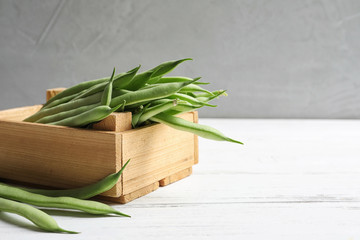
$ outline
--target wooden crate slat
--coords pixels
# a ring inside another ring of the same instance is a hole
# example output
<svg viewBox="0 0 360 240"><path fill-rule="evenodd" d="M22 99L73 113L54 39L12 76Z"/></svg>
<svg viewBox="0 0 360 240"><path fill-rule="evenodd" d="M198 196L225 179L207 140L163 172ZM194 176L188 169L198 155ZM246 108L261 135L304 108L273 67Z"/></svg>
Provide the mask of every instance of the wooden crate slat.
<svg viewBox="0 0 360 240"><path fill-rule="evenodd" d="M97 181L111 173L116 172L116 157L115 134L104 132L40 124L17 122L0 121L0 159L1 163L0 172L1 177L60 188L72 188L86 185Z"/></svg>

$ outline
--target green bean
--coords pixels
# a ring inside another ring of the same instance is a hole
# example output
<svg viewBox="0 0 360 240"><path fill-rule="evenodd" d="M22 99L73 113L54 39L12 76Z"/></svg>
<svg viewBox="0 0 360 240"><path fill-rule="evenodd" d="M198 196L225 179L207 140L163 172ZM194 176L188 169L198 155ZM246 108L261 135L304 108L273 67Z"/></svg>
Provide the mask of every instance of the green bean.
<svg viewBox="0 0 360 240"><path fill-rule="evenodd" d="M53 125L58 125L72 127L82 127L87 125L91 123L99 121L105 118L120 107L125 104L123 103L117 106L112 108L106 105L98 106L85 112L79 114L74 116L57 121L48 123L48 124Z"/></svg>
<svg viewBox="0 0 360 240"><path fill-rule="evenodd" d="M161 87L165 88L164 86L168 86L168 85L172 83L177 83L175 82L170 82L168 83L158 84L154 84L148 85L142 88L141 90L145 90L152 89L157 87ZM135 109L140 106L148 103L150 101L148 100L144 100L144 101L136 103L137 104L128 104L126 107L127 110ZM191 80L188 81L192 81L196 82L196 81L201 78L194 78L196 79L187 78ZM155 101L158 100L162 101L161 97L162 98L161 96L159 100L159 98L155 98ZM185 86L183 87L181 87L181 89L177 91L179 91L185 87L187 87ZM152 102L153 106L155 103L153 100ZM174 99L176 99L176 97L171 98ZM136 92L138 91L134 91L132 92ZM177 82L180 83L182 82ZM163 86L161 85L165 85ZM195 99L194 101L196 101Z"/></svg>
<svg viewBox="0 0 360 240"><path fill-rule="evenodd" d="M208 102L223 95L223 96L227 96L226 91L227 90L220 90L212 92L212 95L210 95L206 93L202 94L198 94L196 95L196 99L203 102Z"/></svg>
<svg viewBox="0 0 360 240"><path fill-rule="evenodd" d="M162 113L160 113L150 118L151 121L162 123L176 129L193 133L201 137L214 140L221 141L227 141L242 144L244 144L238 141L225 136L219 131L211 127L187 121L183 119Z"/></svg>
<svg viewBox="0 0 360 240"><path fill-rule="evenodd" d="M65 230L59 227L55 220L50 216L44 212L40 210L26 204L21 203L0 197L0 211L8 212L17 214L26 218L32 222L40 228L46 231L53 232L60 232L71 233L73 234L78 232L71 231Z"/></svg>
<svg viewBox="0 0 360 240"><path fill-rule="evenodd" d="M133 78L131 82L128 83L128 85L122 87L128 90L133 90L131 91L137 90L143 87L148 81L151 77L154 72L154 70L148 70L148 71L141 73L137 75Z"/></svg>
<svg viewBox="0 0 360 240"><path fill-rule="evenodd" d="M43 207L48 207L68 209L73 209L83 211L92 214L114 214L129 217L129 215L124 214L109 206L105 204L99 202L87 200L83 200L75 198L69 197L50 197L28 192L24 190L18 188L5 185L0 185L0 197L33 205Z"/></svg>
<svg viewBox="0 0 360 240"><path fill-rule="evenodd" d="M152 83L150 84L159 84L163 83L178 82L184 82L192 80L192 78L185 77L179 76L167 76L169 77L165 77L157 78L157 79L156 83L152 78ZM208 85L209 83L197 81L193 84L200 85ZM199 79L201 78L200 76Z"/></svg>
<svg viewBox="0 0 360 240"><path fill-rule="evenodd" d="M119 89L123 88L129 84L136 75L136 74L140 68L141 65L139 65L139 66L133 69L132 69L121 76L117 75L120 77L115 77L114 84L113 82L114 88L119 88Z"/></svg>
<svg viewBox="0 0 360 240"><path fill-rule="evenodd" d="M63 196L72 197L80 199L87 199L95 196L106 191L111 189L118 181L123 171L130 161L129 159L120 170L116 173L114 173L93 184L88 185L83 187L73 189L57 190L40 189L20 188L28 192L44 195L52 197L58 197Z"/></svg>
<svg viewBox="0 0 360 240"><path fill-rule="evenodd" d="M99 92L103 91L106 86L109 83L107 82L103 82L101 83L100 83L91 87L80 93L74 98L70 101L73 101L89 96Z"/></svg>
<svg viewBox="0 0 360 240"><path fill-rule="evenodd" d="M94 104L82 106L78 108L73 109L66 111L60 112L56 114L43 117L36 121L34 122L39 123L49 123L59 121L63 119L71 117L82 113L90 110L98 106L100 106L100 103L96 103Z"/></svg>
<svg viewBox="0 0 360 240"><path fill-rule="evenodd" d="M122 89L114 88L112 94L112 98L113 98L123 95L127 93L133 92L135 91L125 90L127 89Z"/></svg>
<svg viewBox="0 0 360 240"><path fill-rule="evenodd" d="M114 79L113 84L113 88L122 88L122 86L128 82L133 78L140 67L140 66L137 67L125 73L121 73L115 76ZM100 83L91 87L81 94L79 94L75 99L74 97L73 101L78 99L81 98L92 95L92 94L97 93L103 91L106 86L109 83L107 82L103 82L101 83Z"/></svg>
<svg viewBox="0 0 360 240"><path fill-rule="evenodd" d="M81 107L87 105L94 104L100 102L102 94L102 92L100 92L84 98L82 98L77 100L73 102L64 103L54 107L46 109L42 109L36 113L29 117L22 121L29 122L34 122L44 117L58 113Z"/></svg>
<svg viewBox="0 0 360 240"><path fill-rule="evenodd" d="M216 107L216 105L212 105L205 102L202 102L197 99L185 94L180 93L176 93L172 95L167 98L176 99L180 99L188 102L194 105L199 105L203 106Z"/></svg>
<svg viewBox="0 0 360 240"><path fill-rule="evenodd" d="M64 103L71 101L72 101L77 98L77 97L83 93L85 93L87 90L86 89L80 92L81 93L76 93L59 99L55 100L48 104L44 107L42 109L50 108L61 104Z"/></svg>
<svg viewBox="0 0 360 240"><path fill-rule="evenodd" d="M139 120L141 116L148 107L150 107L151 103L149 103L144 106L142 105L138 107L138 108L131 111L132 113L132 127L134 128L136 127Z"/></svg>
<svg viewBox="0 0 360 240"><path fill-rule="evenodd" d="M165 103L173 100L174 99L165 98L161 98L163 99L158 99L150 102L151 106L155 106L156 105ZM177 103L184 102L186 101L180 101L182 100L176 102L179 102Z"/></svg>
<svg viewBox="0 0 360 240"><path fill-rule="evenodd" d="M199 105L194 105L183 103L179 103L179 104L170 109L166 111L164 111L165 114L172 115L176 115L187 112L193 111L203 106Z"/></svg>
<svg viewBox="0 0 360 240"><path fill-rule="evenodd" d="M83 90L87 89L97 84L108 81L109 78L107 77L108 78L104 78L93 80L80 83L72 87L66 89L53 97L46 102L43 106L44 109L48 104L49 104L54 101L64 97L66 97L70 95L77 94Z"/></svg>
<svg viewBox="0 0 360 240"><path fill-rule="evenodd" d="M137 122L133 122L133 126L138 126L152 117L177 105L177 101L175 100L168 100L167 102L153 106L154 107L147 108L143 111Z"/></svg>
<svg viewBox="0 0 360 240"><path fill-rule="evenodd" d="M211 92L211 94L207 93L200 93L196 94L196 98L199 100L202 99L202 100L206 99L205 101L207 102L213 99L223 95L223 96L227 96L226 91L227 90L219 90Z"/></svg>
<svg viewBox="0 0 360 240"><path fill-rule="evenodd" d="M104 105L109 106L112 98L113 81L114 80L115 68L114 68L110 79L109 80L108 84L106 85L104 90L103 93L101 100L101 104Z"/></svg>
<svg viewBox="0 0 360 240"><path fill-rule="evenodd" d="M146 83L154 81L156 83L157 79L170 72L178 65L183 62L189 60L193 60L190 58L185 58L187 59L182 59L174 61L171 61L165 62L159 65L154 68L140 74L134 77L134 78L129 84L126 88L126 89L133 90L137 90L143 87Z"/></svg>
<svg viewBox="0 0 360 240"><path fill-rule="evenodd" d="M204 92L209 94L213 94L212 93L205 89L199 86L194 84L190 84L190 85L183 87L179 92L179 93L198 92Z"/></svg>
<svg viewBox="0 0 360 240"><path fill-rule="evenodd" d="M126 100L126 105L131 105L139 103L146 101L149 101L166 97L171 95L175 93L181 89L183 87L196 81L197 80L193 80L193 81L177 83L171 83L161 84L158 86L152 88L146 89L141 89L137 91L127 93L123 95L113 98L111 103L110 106L112 107Z"/></svg>

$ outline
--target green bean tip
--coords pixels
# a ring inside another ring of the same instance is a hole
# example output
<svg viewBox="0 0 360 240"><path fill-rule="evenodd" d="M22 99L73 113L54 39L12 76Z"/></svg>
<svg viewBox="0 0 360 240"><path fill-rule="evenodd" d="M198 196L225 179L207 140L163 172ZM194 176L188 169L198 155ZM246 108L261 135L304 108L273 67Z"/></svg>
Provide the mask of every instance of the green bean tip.
<svg viewBox="0 0 360 240"><path fill-rule="evenodd" d="M226 139L230 142L241 144L243 145L245 144L241 142L230 138L228 138Z"/></svg>
<svg viewBox="0 0 360 240"><path fill-rule="evenodd" d="M80 232L66 230L61 228L60 229L59 227L58 232L63 233L75 234L79 234Z"/></svg>
<svg viewBox="0 0 360 240"><path fill-rule="evenodd" d="M131 216L121 212L117 211L116 211L113 213L124 217L132 218L131 217Z"/></svg>

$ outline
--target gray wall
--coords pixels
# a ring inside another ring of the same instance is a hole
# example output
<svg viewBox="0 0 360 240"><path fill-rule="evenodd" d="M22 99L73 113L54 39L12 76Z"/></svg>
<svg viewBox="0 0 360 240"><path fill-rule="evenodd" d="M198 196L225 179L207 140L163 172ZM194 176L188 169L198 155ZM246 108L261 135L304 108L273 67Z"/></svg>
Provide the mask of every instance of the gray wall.
<svg viewBox="0 0 360 240"><path fill-rule="evenodd" d="M134 1L68 1L64 0L36 1L12 1L0 0L0 109L43 103L45 89L62 86L67 87L79 82L109 75L114 66L121 72L141 64L145 70L163 61L187 57L195 58L193 62L184 63L173 74L193 77L202 76L204 81L211 81L210 89L227 89L230 96L217 100L219 108L200 111L202 117L308 118L360 118L360 0L344 1L340 0L318 1L295 0L291 1L220 1L193 0L179 1L152 0Z"/></svg>

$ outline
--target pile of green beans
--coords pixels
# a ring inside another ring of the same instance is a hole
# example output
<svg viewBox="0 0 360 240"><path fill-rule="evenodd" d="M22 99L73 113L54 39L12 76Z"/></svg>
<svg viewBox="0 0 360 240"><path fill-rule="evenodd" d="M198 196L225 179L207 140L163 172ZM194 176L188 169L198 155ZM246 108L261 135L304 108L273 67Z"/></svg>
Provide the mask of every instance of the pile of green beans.
<svg viewBox="0 0 360 240"><path fill-rule="evenodd" d="M123 171L129 162L128 160L119 172L112 174L93 184L79 188L74 189L60 190L37 189L14 187L0 182L0 211L14 213L24 217L31 221L40 228L45 231L64 233L78 233L78 232L66 230L60 227L54 219L44 212L32 206L34 206L79 210L91 214L102 215L113 214L126 217L130 217L129 215L122 213L107 205L96 201L84 200L97 195L110 189L117 183Z"/></svg>
<svg viewBox="0 0 360 240"><path fill-rule="evenodd" d="M217 107L209 103L212 100L226 94L225 90L211 91L206 90L201 86L209 84L209 83L199 81L200 78L191 78L179 76L165 76L178 66L181 62L192 60L189 58L165 62L149 70L139 73L140 66L134 68L129 71L115 75L115 68L111 76L81 83L69 88L52 98L48 100L38 112L27 118L23 121L73 127L88 127L92 124L105 118L114 111L128 111L132 112L132 126L135 128L155 122L162 123L179 130L190 132L202 137L219 141L227 141L242 144L241 142L227 137L217 130L211 127L190 122L176 116L182 113L192 111L204 107Z"/></svg>

